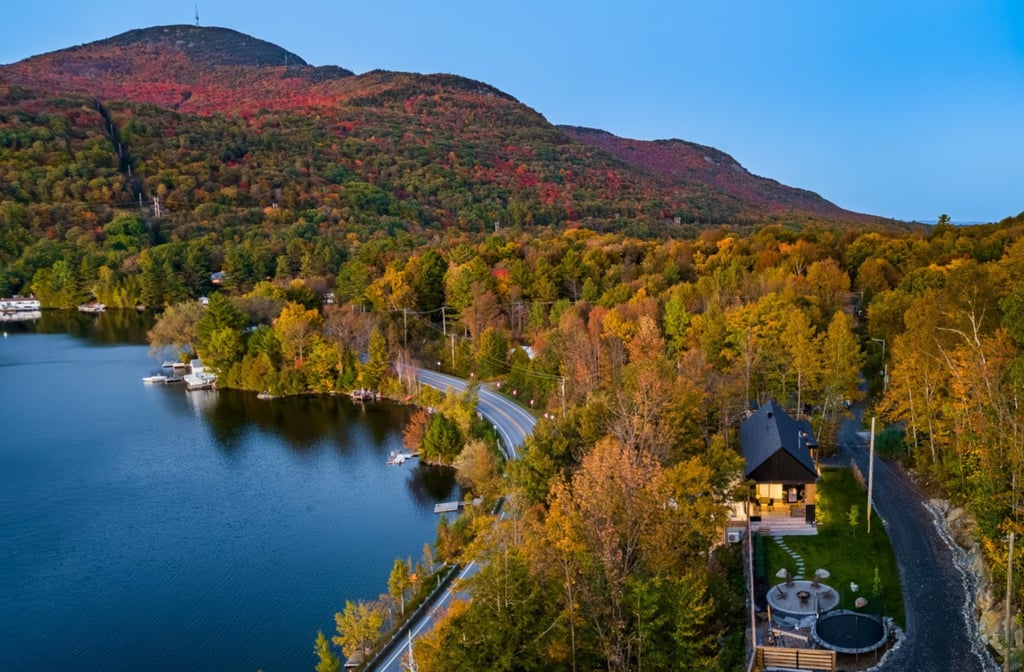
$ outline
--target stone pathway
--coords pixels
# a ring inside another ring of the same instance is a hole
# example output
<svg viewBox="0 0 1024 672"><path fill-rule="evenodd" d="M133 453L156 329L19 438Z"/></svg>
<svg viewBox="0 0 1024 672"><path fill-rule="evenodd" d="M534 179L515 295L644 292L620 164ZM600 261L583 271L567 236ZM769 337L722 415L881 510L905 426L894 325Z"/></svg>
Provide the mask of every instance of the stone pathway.
<svg viewBox="0 0 1024 672"><path fill-rule="evenodd" d="M793 575L793 579L800 580L804 578L806 571L804 560L800 555L790 548L786 544L783 536L774 536L773 539L785 552L789 554L794 561L795 565L795 570Z"/></svg>

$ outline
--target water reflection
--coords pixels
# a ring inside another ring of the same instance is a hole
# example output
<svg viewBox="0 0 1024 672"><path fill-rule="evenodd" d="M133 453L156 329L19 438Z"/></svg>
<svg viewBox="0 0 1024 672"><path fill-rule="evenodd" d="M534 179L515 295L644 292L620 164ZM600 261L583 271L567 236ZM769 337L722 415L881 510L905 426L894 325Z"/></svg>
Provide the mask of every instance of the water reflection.
<svg viewBox="0 0 1024 672"><path fill-rule="evenodd" d="M255 393L232 390L200 390L187 392L180 386L168 386L160 391L169 408L176 414L197 416L203 419L217 445L228 455L243 448L254 430L281 438L294 454L301 456L313 453L324 443L330 443L340 455L347 455L357 446L370 447L380 455L383 463L389 451L400 447L401 433L414 410L411 406L384 401L359 405L344 395L312 395L260 400ZM155 322L156 314L150 311L109 310L99 314L87 314L76 311L44 311L39 321L23 323L25 330L41 333L68 333L100 344L145 343L147 332ZM425 505L458 497L453 469L417 463L407 478L408 493L416 502Z"/></svg>
<svg viewBox="0 0 1024 672"><path fill-rule="evenodd" d="M418 463L408 478L407 487L410 494L417 503L424 504L461 498L455 483L455 469L448 467Z"/></svg>
<svg viewBox="0 0 1024 672"><path fill-rule="evenodd" d="M218 446L227 452L231 452L241 447L242 440L246 433L249 420L244 409L232 403L234 395L230 391L197 390L185 392L190 399L202 399L194 408L199 410Z"/></svg>
<svg viewBox="0 0 1024 672"><path fill-rule="evenodd" d="M85 313L75 310L45 310L22 316L26 318L4 323L3 330L13 333L66 334L102 345L139 344L147 344L147 333L156 321L157 314L151 311L121 310L110 310L95 314Z"/></svg>
<svg viewBox="0 0 1024 672"><path fill-rule="evenodd" d="M350 429L356 427L376 445L382 446L395 439L396 433L401 431L411 414L409 407L383 401L366 407L355 404L343 395L309 395L260 400L255 393L233 390L221 390L209 393L212 400L203 404L203 414L217 439L229 447L242 438L248 426L254 426L261 431L281 437L294 452L300 454L317 446L327 437L339 446L346 447L354 442ZM197 392L188 392L190 397Z"/></svg>

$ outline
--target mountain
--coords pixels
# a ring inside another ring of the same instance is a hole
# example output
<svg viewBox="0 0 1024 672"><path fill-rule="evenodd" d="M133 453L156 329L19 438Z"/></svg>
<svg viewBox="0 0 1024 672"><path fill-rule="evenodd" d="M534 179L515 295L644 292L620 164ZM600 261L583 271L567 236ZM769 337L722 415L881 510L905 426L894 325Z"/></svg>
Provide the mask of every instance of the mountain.
<svg viewBox="0 0 1024 672"><path fill-rule="evenodd" d="M242 110L251 105L278 107L298 106L318 100L316 85L352 76L353 72L337 67L311 67L299 56L272 44L226 28L173 25L134 30L106 39L29 58L0 69L0 78L12 84L44 92L81 94L104 100L127 100L152 103L186 111L205 113L231 109Z"/></svg>
<svg viewBox="0 0 1024 672"><path fill-rule="evenodd" d="M693 184L705 184L742 202L752 204L767 213L778 214L795 211L800 211L832 218L849 217L853 214L838 207L812 192L783 185L774 180L753 175L745 169L731 156L717 149L677 139L649 141L634 140L618 137L601 130L567 126L560 126L562 130L575 140L610 153L629 165L649 173L651 177L667 187L685 188Z"/></svg>
<svg viewBox="0 0 1024 672"><path fill-rule="evenodd" d="M873 219L841 209L814 194L747 173L733 158L717 150L678 140L635 141L594 130L551 125L541 114L488 84L454 75L373 71L358 75L337 66L312 67L296 54L233 30L180 25L147 28L0 66L0 200L19 204L38 225L33 235L60 236L60 222L71 220L108 221L122 208L160 199L159 215L183 240L203 232L219 232L241 220L269 227L270 209L315 213L329 225L415 233L448 228L483 231L498 225L574 227L623 231L644 236L691 232L697 227L785 220L800 224L825 220L853 225Z"/></svg>

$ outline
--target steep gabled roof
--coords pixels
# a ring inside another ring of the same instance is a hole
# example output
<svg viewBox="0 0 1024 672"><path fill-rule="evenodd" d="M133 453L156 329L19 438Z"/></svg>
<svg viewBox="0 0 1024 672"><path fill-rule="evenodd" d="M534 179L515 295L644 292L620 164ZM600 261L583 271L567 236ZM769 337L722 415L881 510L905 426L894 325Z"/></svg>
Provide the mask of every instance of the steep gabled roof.
<svg viewBox="0 0 1024 672"><path fill-rule="evenodd" d="M770 400L743 422L740 429L742 449L746 464L744 476L760 482L805 483L816 481L816 471L808 446L816 443L809 422L795 420Z"/></svg>

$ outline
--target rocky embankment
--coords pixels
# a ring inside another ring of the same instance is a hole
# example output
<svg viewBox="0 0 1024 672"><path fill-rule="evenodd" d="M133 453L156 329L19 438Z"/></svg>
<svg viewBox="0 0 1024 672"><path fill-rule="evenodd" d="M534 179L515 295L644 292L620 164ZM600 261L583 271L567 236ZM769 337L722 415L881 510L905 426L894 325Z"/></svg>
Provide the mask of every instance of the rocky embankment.
<svg viewBox="0 0 1024 672"><path fill-rule="evenodd" d="M1005 585L997 586L984 564L972 517L963 507L953 507L947 500L931 499L927 504L944 524L949 538L958 546L962 554L961 560L976 582L975 606L978 623L978 634L984 644L1001 656L1005 650L1006 602L998 597L1005 592ZM1013 641L1018 647L1024 640L1024 629L1019 618L1019 608L1015 608L1012 620ZM1015 550L1016 554L1024 551L1019 545ZM1013 669L1021 669L1017 664Z"/></svg>

